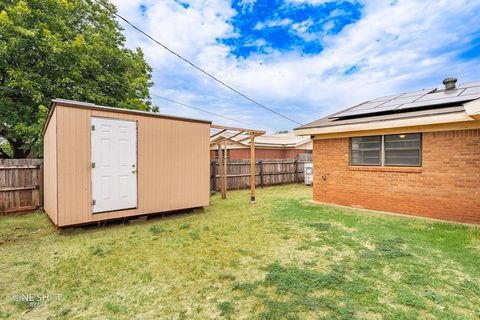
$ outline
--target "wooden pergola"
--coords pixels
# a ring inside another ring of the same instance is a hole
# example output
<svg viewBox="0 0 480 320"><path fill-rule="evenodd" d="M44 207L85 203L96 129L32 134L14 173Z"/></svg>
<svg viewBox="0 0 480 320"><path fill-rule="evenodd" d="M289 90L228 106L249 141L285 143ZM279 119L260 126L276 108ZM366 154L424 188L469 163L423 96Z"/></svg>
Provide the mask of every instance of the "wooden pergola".
<svg viewBox="0 0 480 320"><path fill-rule="evenodd" d="M225 200L227 191L227 146L229 142L238 143L246 140L250 140L250 189L251 193L250 204L256 204L255 189L255 137L265 134L265 131L242 128L231 127L211 124L211 129L215 130L210 137L210 145L217 145L218 147L219 170L221 198ZM236 140L233 139L241 135L241 134L245 134L249 136ZM217 179L215 175L213 179Z"/></svg>

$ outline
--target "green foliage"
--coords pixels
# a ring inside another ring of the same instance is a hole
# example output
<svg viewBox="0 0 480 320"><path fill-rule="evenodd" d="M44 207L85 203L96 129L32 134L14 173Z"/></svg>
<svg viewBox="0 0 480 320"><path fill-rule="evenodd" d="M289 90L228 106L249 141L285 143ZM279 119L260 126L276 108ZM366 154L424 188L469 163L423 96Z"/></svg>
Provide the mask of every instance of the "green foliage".
<svg viewBox="0 0 480 320"><path fill-rule="evenodd" d="M141 279L143 283L150 283L153 279L153 275L149 272L142 272L140 275L140 279Z"/></svg>
<svg viewBox="0 0 480 320"><path fill-rule="evenodd" d="M218 278L219 280L224 281L234 281L236 279L235 275L228 273L224 273L226 274L220 274Z"/></svg>
<svg viewBox="0 0 480 320"><path fill-rule="evenodd" d="M90 248L93 255L98 255L96 256L104 257L106 252L106 251L103 246L99 245L95 245Z"/></svg>
<svg viewBox="0 0 480 320"><path fill-rule="evenodd" d="M293 266L287 267L282 266L277 262L270 264L267 268L268 272L265 279L266 284L275 286L280 293L290 293L300 295L313 291L321 289L338 287L345 280L342 274L336 271L332 271L328 273L322 273L305 269L298 268Z"/></svg>
<svg viewBox="0 0 480 320"><path fill-rule="evenodd" d="M399 238L392 238L394 239L389 239L381 241L377 244L377 248L376 251L382 256L388 258L393 258L408 257L410 254L402 249L400 245L403 243L403 239Z"/></svg>
<svg viewBox="0 0 480 320"><path fill-rule="evenodd" d="M220 311L220 315L224 317L229 318L233 315L234 311L234 305L229 301L224 301L217 304L217 307Z"/></svg>
<svg viewBox="0 0 480 320"><path fill-rule="evenodd" d="M184 223L180 225L180 229L189 229L191 226L191 224L189 223Z"/></svg>
<svg viewBox="0 0 480 320"><path fill-rule="evenodd" d="M9 142L5 140L2 141L4 142L0 142L0 159L3 158L12 158L13 156L13 151L11 146Z"/></svg>
<svg viewBox="0 0 480 320"><path fill-rule="evenodd" d="M191 238L194 240L198 240L200 237L199 233L195 231L191 231L190 234Z"/></svg>
<svg viewBox="0 0 480 320"><path fill-rule="evenodd" d="M438 294L432 291L427 291L425 294L426 297L430 300L438 304L439 302L440 304L443 300Z"/></svg>
<svg viewBox="0 0 480 320"><path fill-rule="evenodd" d="M235 290L243 291L248 293L252 293L254 292L258 285L258 283L239 282L234 282L236 283L233 283L232 289Z"/></svg>
<svg viewBox="0 0 480 320"><path fill-rule="evenodd" d="M163 227L156 225L154 225L149 228L149 229L152 234L157 235L161 233L165 232L165 229Z"/></svg>
<svg viewBox="0 0 480 320"><path fill-rule="evenodd" d="M397 291L397 295L400 303L401 303L408 306L416 308L424 308L425 304L422 298L411 291L403 288L398 290Z"/></svg>
<svg viewBox="0 0 480 320"><path fill-rule="evenodd" d="M91 0L66 1L58 0L7 0L0 3L0 136L7 139L12 149L12 156L16 158L26 157L32 149L41 154L42 146L41 136L51 98L61 98L85 101L116 107L143 110L152 110L148 89L151 85L151 69L144 60L144 56L140 48L134 51L127 49L121 27L112 14ZM108 4L113 11L114 5ZM6 151L3 156L11 155Z"/></svg>
<svg viewBox="0 0 480 320"><path fill-rule="evenodd" d="M308 226L315 229L319 231L328 231L326 230L330 229L331 225L327 223L309 223Z"/></svg>
<svg viewBox="0 0 480 320"><path fill-rule="evenodd" d="M126 313L128 309L127 308L127 307L121 304L114 301L108 301L104 303L104 308L108 311L115 314L124 313Z"/></svg>

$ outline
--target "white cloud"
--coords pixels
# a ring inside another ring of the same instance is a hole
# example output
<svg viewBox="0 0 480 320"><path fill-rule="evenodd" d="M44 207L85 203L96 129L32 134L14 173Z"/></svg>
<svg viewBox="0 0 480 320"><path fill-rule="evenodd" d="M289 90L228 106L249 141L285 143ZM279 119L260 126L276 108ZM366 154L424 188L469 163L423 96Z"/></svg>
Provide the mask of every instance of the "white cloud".
<svg viewBox="0 0 480 320"><path fill-rule="evenodd" d="M288 0L287 2L294 4L303 4L318 5L322 5L327 3L338 2L335 0Z"/></svg>
<svg viewBox="0 0 480 320"><path fill-rule="evenodd" d="M265 28L280 27L284 27L288 26L292 24L292 20L287 18L283 18L285 19L273 20L272 20L265 22L259 22L255 25L254 30L261 30Z"/></svg>
<svg viewBox="0 0 480 320"><path fill-rule="evenodd" d="M189 1L190 7L186 9L173 1L162 1L116 0L119 12L150 34L221 79L253 98L303 123L308 122L333 111L379 96L406 90L441 85L442 78L452 75L457 76L461 82L477 80L480 69L478 61L466 60L462 61L457 58L459 51L466 48L474 33L480 31L480 3L466 0L448 1L399 1L394 7L383 1L365 1L361 19L334 36L321 37L326 49L316 56L304 56L297 52L280 52L273 50L266 54L256 54L244 59L238 59L230 54L230 48L219 43L216 39L236 36L229 21L236 14L229 1L213 0ZM290 129L296 125L261 109L222 87L176 58L129 27L125 26L129 47L141 46L154 70L155 87L151 91L170 98L245 121L245 126L260 128ZM163 112L187 116L208 118L220 123L239 125L157 100ZM292 24L292 29L309 36L304 25L280 20L275 23ZM347 75L341 73L357 64L361 65L360 72ZM142 17L138 9L141 2L148 7L146 18ZM309 1L319 4L327 1ZM264 22L263 27L274 21ZM252 6L245 1L245 6Z"/></svg>

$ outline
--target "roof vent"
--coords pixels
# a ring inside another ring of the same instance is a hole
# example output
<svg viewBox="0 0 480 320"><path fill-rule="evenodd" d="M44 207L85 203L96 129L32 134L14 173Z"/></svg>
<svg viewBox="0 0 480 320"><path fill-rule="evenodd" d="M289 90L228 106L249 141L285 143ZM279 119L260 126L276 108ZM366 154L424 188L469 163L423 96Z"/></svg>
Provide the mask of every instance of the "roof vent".
<svg viewBox="0 0 480 320"><path fill-rule="evenodd" d="M455 90L456 86L457 78L453 77L450 77L443 80L443 84L445 85L445 91Z"/></svg>

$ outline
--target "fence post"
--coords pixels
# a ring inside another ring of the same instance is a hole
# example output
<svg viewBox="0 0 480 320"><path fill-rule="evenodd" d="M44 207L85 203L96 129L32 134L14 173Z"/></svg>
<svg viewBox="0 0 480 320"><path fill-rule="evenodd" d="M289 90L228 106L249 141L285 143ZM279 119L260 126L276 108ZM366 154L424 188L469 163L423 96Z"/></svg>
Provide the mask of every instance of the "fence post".
<svg viewBox="0 0 480 320"><path fill-rule="evenodd" d="M257 163L259 163L259 169L260 181L260 185L262 189L264 185L263 165L263 161L261 160Z"/></svg>
<svg viewBox="0 0 480 320"><path fill-rule="evenodd" d="M211 186L211 190L216 191L216 160L212 160L211 163L211 175L212 179Z"/></svg>
<svg viewBox="0 0 480 320"><path fill-rule="evenodd" d="M295 159L294 164L295 167L294 172L294 183L297 183L298 181L298 159Z"/></svg>

